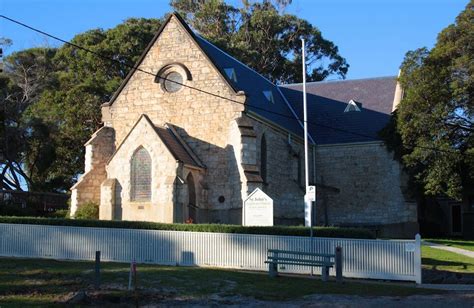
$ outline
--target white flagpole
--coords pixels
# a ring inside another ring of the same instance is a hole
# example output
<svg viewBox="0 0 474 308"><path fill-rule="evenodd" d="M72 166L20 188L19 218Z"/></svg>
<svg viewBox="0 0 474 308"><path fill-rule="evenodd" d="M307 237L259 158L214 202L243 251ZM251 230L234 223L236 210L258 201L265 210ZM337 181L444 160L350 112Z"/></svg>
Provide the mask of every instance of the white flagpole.
<svg viewBox="0 0 474 308"><path fill-rule="evenodd" d="M312 222L312 203L309 199L307 195L308 195L309 178L308 157L308 142L307 119L307 108L306 85L306 75L305 52L305 42L302 38L302 58L303 80L303 98L304 120L304 141L305 163L305 193L306 191L305 198L305 226L310 227L310 237L313 237Z"/></svg>

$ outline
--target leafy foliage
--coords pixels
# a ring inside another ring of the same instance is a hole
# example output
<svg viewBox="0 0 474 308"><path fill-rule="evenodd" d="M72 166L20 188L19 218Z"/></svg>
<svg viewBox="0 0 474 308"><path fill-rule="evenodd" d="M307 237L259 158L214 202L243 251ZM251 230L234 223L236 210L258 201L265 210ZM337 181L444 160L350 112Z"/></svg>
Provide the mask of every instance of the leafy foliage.
<svg viewBox="0 0 474 308"><path fill-rule="evenodd" d="M39 225L52 225L109 228L145 229L156 230L182 231L197 232L235 233L248 234L286 235L295 236L309 236L309 228L300 226L285 226L263 227L249 227L238 225L208 224L170 224L149 222L127 221L80 220L52 218L43 218L9 217L0 217L0 223L34 224ZM374 238L374 234L370 230L360 228L322 227L314 227L315 235L319 237L358 238Z"/></svg>
<svg viewBox="0 0 474 308"><path fill-rule="evenodd" d="M93 202L87 202L85 203L80 205L76 211L74 217L76 219L80 219L95 220L99 219L99 205Z"/></svg>
<svg viewBox="0 0 474 308"><path fill-rule="evenodd" d="M1 94L4 120L1 150L3 156L0 160L0 188L21 190L21 180L25 181L31 189L35 189L34 182L39 171L44 171L49 163L53 158L51 145L48 141L49 129L39 121L31 121L24 117L25 111L31 106L38 102L43 91L52 86L53 82L50 74L53 69L53 60L56 50L48 48L33 48L15 53L5 59L5 70L0 76Z"/></svg>
<svg viewBox="0 0 474 308"><path fill-rule="evenodd" d="M301 39L305 39L305 47L307 55L307 77L309 81L320 81L331 75L337 75L344 78L348 70L349 66L344 58L339 55L338 49L333 42L326 40L318 29L307 21L290 14L283 14L281 9L292 1L278 1L274 4L270 1L254 2L244 1L244 7L239 9L220 0L203 1L187 0L172 0L171 4L186 20L195 29L207 39L273 81L283 83L301 82L302 78L301 53Z"/></svg>
<svg viewBox="0 0 474 308"><path fill-rule="evenodd" d="M53 191L62 192L68 190L77 179L78 174L83 170L84 149L83 145L101 125L101 105L109 100L163 22L158 19L140 19L132 18L109 30L95 29L76 35L71 42L94 52L90 53L83 49L68 45L56 49L46 48L34 48L15 53L6 58L6 72L0 75L0 97L6 100L6 140L2 144L7 155L0 163L3 188L21 190L22 177L29 191ZM301 38L305 38L308 52L309 80L321 80L332 74L344 77L348 68L346 61L338 53L337 47L331 42L323 38L319 30L307 22L292 15L283 14L284 7L292 0L282 0L255 2L244 1L244 8L238 9L219 0L205 1L190 1L178 0L171 3L173 7L184 15L188 22L205 37L274 81L283 82L299 81L301 77Z"/></svg>
<svg viewBox="0 0 474 308"><path fill-rule="evenodd" d="M409 172L425 194L432 195L445 195L459 200L471 192L474 185L474 140L473 136L474 126L474 46L472 42L474 38L474 1L470 1L466 8L457 18L455 24L449 26L440 33L435 47L431 50L423 48L407 53L401 67L402 73L399 80L404 90L404 96L397 110L396 121L392 121L383 134L390 148L396 150L396 157L400 158Z"/></svg>
<svg viewBox="0 0 474 308"><path fill-rule="evenodd" d="M6 101L6 134L5 149L7 161L2 161L2 171L13 170L10 177L22 175L28 186L28 190L39 191L64 191L70 188L83 167L84 149L83 145L95 130L101 126L100 109L101 104L108 101L139 56L160 26L160 20L152 19L129 19L112 29L105 31L101 29L90 30L73 38L71 42L117 61L114 62L66 44L59 49L35 48L15 53L6 58L6 69L0 80ZM5 184L11 189L21 189L13 180Z"/></svg>

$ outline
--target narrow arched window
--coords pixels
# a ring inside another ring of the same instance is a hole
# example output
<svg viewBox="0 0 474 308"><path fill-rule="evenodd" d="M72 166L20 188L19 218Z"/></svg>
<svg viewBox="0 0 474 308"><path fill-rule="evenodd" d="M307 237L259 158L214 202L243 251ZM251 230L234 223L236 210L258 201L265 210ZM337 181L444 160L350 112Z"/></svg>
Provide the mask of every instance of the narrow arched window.
<svg viewBox="0 0 474 308"><path fill-rule="evenodd" d="M260 171L263 182L266 183L267 181L267 147L265 135L263 135L261 140L260 153Z"/></svg>
<svg viewBox="0 0 474 308"><path fill-rule="evenodd" d="M130 182L131 186L131 201L151 201L151 195L151 158L146 149L140 146L135 152L132 157L131 162L131 178Z"/></svg>
<svg viewBox="0 0 474 308"><path fill-rule="evenodd" d="M195 185L193 176L190 172L186 179L188 190L188 216L186 220L193 223L197 223L196 218L196 207L197 209L196 202L196 196Z"/></svg>
<svg viewBox="0 0 474 308"><path fill-rule="evenodd" d="M304 186L303 183L303 172L302 167L303 169L302 162L302 157L301 153L298 153L297 162L298 166L297 167L297 181L299 185Z"/></svg>

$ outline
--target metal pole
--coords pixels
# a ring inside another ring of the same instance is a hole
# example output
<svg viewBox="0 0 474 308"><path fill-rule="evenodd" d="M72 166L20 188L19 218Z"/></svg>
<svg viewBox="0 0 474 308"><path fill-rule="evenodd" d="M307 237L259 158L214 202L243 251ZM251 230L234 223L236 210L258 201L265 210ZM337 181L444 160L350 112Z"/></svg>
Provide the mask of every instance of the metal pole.
<svg viewBox="0 0 474 308"><path fill-rule="evenodd" d="M306 85L306 75L305 52L305 42L302 38L302 59L303 81L303 98L304 120L304 142L305 164L305 212L305 225L310 227L310 246L311 252L314 252L313 241L312 216L312 203L308 197L309 175L308 152L308 140L307 117L307 108ZM311 276L313 276L313 267L311 267Z"/></svg>
<svg viewBox="0 0 474 308"><path fill-rule="evenodd" d="M304 142L305 164L305 191L309 185L309 178L308 157L308 142L307 119L307 109L306 86L306 75L305 52L305 42L302 38L302 59L303 81L303 98L304 120ZM306 191L305 198L305 216L307 216L308 221L305 221L305 224L310 227L310 237L313 238L312 221L312 202L306 197L307 191Z"/></svg>

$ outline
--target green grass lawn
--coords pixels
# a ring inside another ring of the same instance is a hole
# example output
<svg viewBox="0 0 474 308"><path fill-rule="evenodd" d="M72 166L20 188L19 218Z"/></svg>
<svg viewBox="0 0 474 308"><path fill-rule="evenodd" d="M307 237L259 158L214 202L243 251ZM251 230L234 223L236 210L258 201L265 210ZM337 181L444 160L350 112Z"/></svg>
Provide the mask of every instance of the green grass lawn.
<svg viewBox="0 0 474 308"><path fill-rule="evenodd" d="M184 267L174 267L150 265L138 265L138 285L141 290L159 289L161 293L178 294L185 297L201 298L215 294L222 296L240 295L257 299L276 300L289 300L312 294L341 294L371 296L405 296L417 294L428 294L439 293L439 291L420 289L409 286L403 286L384 283L364 283L349 281L339 284L332 281L324 283L317 277L310 279L306 277L286 277L271 278L265 273L253 273L225 270ZM77 262L31 259L0 258L0 306L7 304L22 306L32 304L52 303L69 293L93 287L94 263L90 262ZM102 289L124 291L128 283L129 264L111 263L102 263Z"/></svg>
<svg viewBox="0 0 474 308"><path fill-rule="evenodd" d="M439 270L457 272L474 273L474 259L466 256L451 252L443 250L433 248L425 246L422 246L422 264L424 268L431 269L435 269Z"/></svg>
<svg viewBox="0 0 474 308"><path fill-rule="evenodd" d="M474 241L470 240L466 240L448 239L423 239L426 241L444 245L449 246L455 247L467 250L474 251Z"/></svg>

